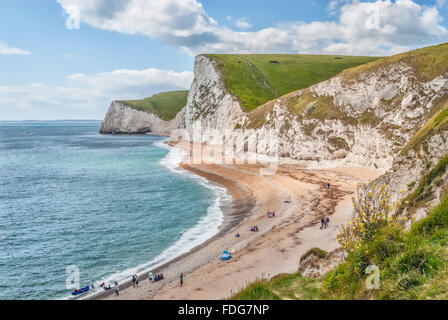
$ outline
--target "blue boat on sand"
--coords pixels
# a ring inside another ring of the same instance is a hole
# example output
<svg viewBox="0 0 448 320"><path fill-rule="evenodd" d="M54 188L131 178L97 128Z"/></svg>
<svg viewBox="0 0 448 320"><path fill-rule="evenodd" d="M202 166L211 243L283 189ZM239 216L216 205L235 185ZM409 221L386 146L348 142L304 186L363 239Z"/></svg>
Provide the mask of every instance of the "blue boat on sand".
<svg viewBox="0 0 448 320"><path fill-rule="evenodd" d="M82 289L73 291L72 294L73 295L78 295L85 292L89 291L90 287L91 286L87 286L83 288Z"/></svg>

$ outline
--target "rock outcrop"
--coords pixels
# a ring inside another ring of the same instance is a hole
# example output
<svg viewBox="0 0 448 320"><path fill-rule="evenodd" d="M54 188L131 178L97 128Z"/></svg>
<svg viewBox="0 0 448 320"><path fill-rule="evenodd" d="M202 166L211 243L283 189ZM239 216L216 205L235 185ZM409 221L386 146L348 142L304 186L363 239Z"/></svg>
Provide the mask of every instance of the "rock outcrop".
<svg viewBox="0 0 448 320"><path fill-rule="evenodd" d="M160 119L156 114L137 110L119 101L113 101L110 106L101 126L100 133L107 134L115 133L118 134L146 134L144 133L169 134L173 129L174 123Z"/></svg>

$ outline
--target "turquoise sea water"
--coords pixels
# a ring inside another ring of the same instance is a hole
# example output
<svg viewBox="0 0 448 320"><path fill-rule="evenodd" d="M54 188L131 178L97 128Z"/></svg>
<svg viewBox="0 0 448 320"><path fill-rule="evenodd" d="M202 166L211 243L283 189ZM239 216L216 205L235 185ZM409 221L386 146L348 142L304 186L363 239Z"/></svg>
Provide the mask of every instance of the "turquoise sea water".
<svg viewBox="0 0 448 320"><path fill-rule="evenodd" d="M222 218L219 205L227 196L224 190L210 185L203 179L184 172L175 165L182 159L181 151L174 149L170 151L161 144L162 138L151 136L108 136L98 134L100 122L0 122L0 299L46 299L70 297L71 289L66 288L66 267L75 264L80 270L80 287L96 282L128 279L134 272L142 272L155 265L160 264L204 241L216 232Z"/></svg>

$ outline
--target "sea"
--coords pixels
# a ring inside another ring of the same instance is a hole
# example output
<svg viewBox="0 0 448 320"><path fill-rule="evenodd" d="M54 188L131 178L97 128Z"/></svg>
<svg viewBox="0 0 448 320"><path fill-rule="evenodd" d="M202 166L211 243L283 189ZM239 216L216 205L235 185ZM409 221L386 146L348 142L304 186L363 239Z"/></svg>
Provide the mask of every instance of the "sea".
<svg viewBox="0 0 448 320"><path fill-rule="evenodd" d="M95 284L93 289L80 296L85 298L97 292L101 283L111 284L131 279L132 274L144 274L199 245L216 234L223 220L222 205L231 198L226 190L182 169L178 165L186 155L184 150L169 147L163 143L166 138L150 135L100 135L100 121L25 121L21 122L0 122L0 299L73 299L72 290Z"/></svg>

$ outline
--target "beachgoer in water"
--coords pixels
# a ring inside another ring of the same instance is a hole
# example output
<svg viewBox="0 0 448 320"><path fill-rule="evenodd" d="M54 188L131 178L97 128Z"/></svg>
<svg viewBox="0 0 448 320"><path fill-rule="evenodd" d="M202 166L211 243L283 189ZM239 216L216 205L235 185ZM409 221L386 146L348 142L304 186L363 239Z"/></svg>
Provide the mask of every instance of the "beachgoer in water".
<svg viewBox="0 0 448 320"><path fill-rule="evenodd" d="M183 273L181 273L180 278L180 286L183 287Z"/></svg>
<svg viewBox="0 0 448 320"><path fill-rule="evenodd" d="M325 226L325 218L321 218L321 225L320 229L322 230Z"/></svg>
<svg viewBox="0 0 448 320"><path fill-rule="evenodd" d="M115 282L115 288L114 289L117 296L119 296L119 286L118 282Z"/></svg>

